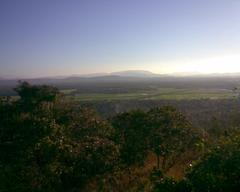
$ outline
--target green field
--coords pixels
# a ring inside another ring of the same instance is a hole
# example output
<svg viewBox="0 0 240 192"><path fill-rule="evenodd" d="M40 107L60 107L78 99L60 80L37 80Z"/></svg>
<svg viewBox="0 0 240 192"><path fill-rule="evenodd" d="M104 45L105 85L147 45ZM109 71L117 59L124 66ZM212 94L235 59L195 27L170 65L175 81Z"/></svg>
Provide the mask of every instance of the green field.
<svg viewBox="0 0 240 192"><path fill-rule="evenodd" d="M234 93L233 91L225 89L183 89L165 88L161 88L154 91L137 92L129 93L115 93L117 94L112 93L106 94L108 93L90 94L79 94L74 96L74 98L78 101L100 101L105 100L109 101L116 100L133 100L131 99L138 100L184 100L205 99L233 99L238 97L238 93Z"/></svg>
<svg viewBox="0 0 240 192"><path fill-rule="evenodd" d="M76 89L62 89L64 90L60 90L60 92L67 95L72 93L76 91Z"/></svg>

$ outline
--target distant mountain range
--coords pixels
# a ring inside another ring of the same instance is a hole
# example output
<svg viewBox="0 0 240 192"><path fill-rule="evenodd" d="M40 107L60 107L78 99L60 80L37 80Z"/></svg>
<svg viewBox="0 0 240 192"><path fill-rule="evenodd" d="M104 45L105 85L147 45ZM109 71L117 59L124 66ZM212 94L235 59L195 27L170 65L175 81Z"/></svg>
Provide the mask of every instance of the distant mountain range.
<svg viewBox="0 0 240 192"><path fill-rule="evenodd" d="M82 74L75 74L68 76L53 76L37 78L6 78L0 77L0 81L11 80L16 80L20 79L25 80L48 80L52 81L57 80L75 80L92 79L111 80L115 79L117 80L122 79L124 80L125 78L129 79L133 79L146 78L144 79L150 78L148 79L155 78L161 78L168 77L166 78L177 77L240 77L240 72L234 73L216 73L208 74L196 72L180 72L165 74L159 74L144 70L128 70L124 71L120 71L108 73L102 73Z"/></svg>
<svg viewBox="0 0 240 192"><path fill-rule="evenodd" d="M81 75L76 74L69 76L72 77L96 77L111 76L128 77L154 77L165 76L167 75L156 74L149 71L141 70L127 70L125 71L120 71L109 73L95 73L82 75L80 74Z"/></svg>
<svg viewBox="0 0 240 192"><path fill-rule="evenodd" d="M2 80L0 77L0 95L12 95L16 94L12 89L17 86L18 80L27 81L32 84L45 84L54 86L60 89L76 89L82 93L114 93L131 92L135 90L150 90L158 88L211 88L232 89L240 85L240 73L210 74L205 74L190 72L184 73L162 74L156 74L148 71L140 70L132 70L128 71L122 71L110 73L99 73L83 75L60 76L56 76L40 78L5 78L4 76Z"/></svg>
<svg viewBox="0 0 240 192"><path fill-rule="evenodd" d="M136 78L134 79L143 78L155 78L174 77L240 77L240 72L234 73L213 73L209 74L197 72L180 72L165 74L161 74L153 73L149 71L143 70L128 70L124 71L121 71L109 73L99 73L87 74L81 75L83 74L77 74L69 76L62 77L62 79L67 79L86 78L91 78L95 79L97 78L104 79L104 78L108 79L112 79L131 78Z"/></svg>
<svg viewBox="0 0 240 192"><path fill-rule="evenodd" d="M156 74L149 71L141 70L127 70L129 71L124 71L114 72L110 74L113 75L125 77L155 77L164 76L166 75Z"/></svg>

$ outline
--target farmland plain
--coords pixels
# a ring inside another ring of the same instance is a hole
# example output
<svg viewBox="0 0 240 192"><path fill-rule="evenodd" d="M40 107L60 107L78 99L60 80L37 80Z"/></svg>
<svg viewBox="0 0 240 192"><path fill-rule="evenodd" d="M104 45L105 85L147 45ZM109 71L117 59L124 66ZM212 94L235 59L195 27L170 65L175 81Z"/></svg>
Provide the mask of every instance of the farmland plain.
<svg viewBox="0 0 240 192"><path fill-rule="evenodd" d="M157 88L159 89L148 91L139 91L127 93L76 93L75 95L74 91L70 90L63 90L63 91L66 95L71 96L74 100L79 101L105 101L128 100L178 100L211 99L231 99L238 98L238 93L228 89L186 89L166 88Z"/></svg>

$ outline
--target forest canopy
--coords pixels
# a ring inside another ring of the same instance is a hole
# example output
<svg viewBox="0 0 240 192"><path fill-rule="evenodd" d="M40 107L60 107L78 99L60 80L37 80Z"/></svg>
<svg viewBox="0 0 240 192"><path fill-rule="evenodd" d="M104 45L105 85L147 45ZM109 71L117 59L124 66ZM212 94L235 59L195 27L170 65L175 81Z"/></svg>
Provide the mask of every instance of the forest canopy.
<svg viewBox="0 0 240 192"><path fill-rule="evenodd" d="M0 191L47 191L51 192L58 191L182 191L236 191L240 186L240 142L238 129L219 132L218 137L213 137L209 131L204 138L201 131L197 130L181 111L171 106L166 106L151 109L147 111L135 110L118 114L110 118L106 119L92 109L80 106L65 97L57 88L45 85L32 85L26 82L20 82L15 89L20 99L1 98L0 103ZM172 172L181 166L181 176L177 177Z"/></svg>

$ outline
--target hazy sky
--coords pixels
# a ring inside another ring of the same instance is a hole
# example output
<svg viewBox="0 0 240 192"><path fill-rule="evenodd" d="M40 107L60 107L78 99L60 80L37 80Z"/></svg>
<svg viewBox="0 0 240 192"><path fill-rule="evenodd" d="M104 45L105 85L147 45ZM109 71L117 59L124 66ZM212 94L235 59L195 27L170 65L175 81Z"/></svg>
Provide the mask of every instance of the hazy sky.
<svg viewBox="0 0 240 192"><path fill-rule="evenodd" d="M209 73L214 72L233 72L240 71L240 0L0 0L0 77L28 77L106 72L122 70L137 69L149 70L156 73L164 73L184 71L197 71Z"/></svg>

